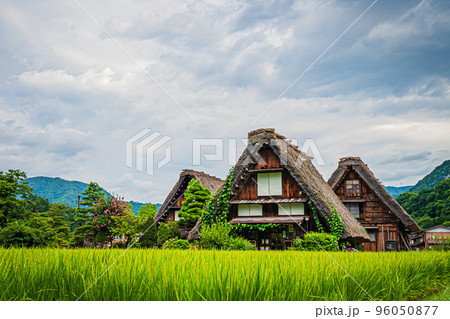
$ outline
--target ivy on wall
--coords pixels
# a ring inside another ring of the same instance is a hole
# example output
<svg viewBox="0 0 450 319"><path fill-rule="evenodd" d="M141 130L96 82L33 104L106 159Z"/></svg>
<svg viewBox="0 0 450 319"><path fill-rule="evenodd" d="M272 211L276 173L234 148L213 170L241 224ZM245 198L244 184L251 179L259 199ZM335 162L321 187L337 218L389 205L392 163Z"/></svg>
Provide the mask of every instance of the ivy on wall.
<svg viewBox="0 0 450 319"><path fill-rule="evenodd" d="M210 226L215 223L227 223L227 218L229 210L230 205L228 201L231 189L231 185L234 177L234 168L232 168L229 173L227 178L224 183L223 187L217 190L207 203L204 211L202 215L202 225Z"/></svg>
<svg viewBox="0 0 450 319"><path fill-rule="evenodd" d="M331 218L324 214L324 217L328 224L330 228L331 234L334 236L331 243L336 251L339 250L339 240L341 239L343 232L343 222L341 218L337 212L335 207L329 202L333 212ZM318 216L316 207L313 205L311 201L308 201L308 204L311 208L313 217L317 227L319 233L324 233L324 228L319 219Z"/></svg>
<svg viewBox="0 0 450 319"><path fill-rule="evenodd" d="M255 230L264 231L270 229L280 228L284 225L278 224L234 224L232 230L235 232L240 232L246 230Z"/></svg>

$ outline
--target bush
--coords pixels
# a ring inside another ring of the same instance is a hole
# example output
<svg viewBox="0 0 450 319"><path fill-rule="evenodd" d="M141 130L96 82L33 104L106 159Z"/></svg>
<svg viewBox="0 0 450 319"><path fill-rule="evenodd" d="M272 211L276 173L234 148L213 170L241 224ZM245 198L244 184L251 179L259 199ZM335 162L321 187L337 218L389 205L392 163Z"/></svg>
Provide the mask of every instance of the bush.
<svg viewBox="0 0 450 319"><path fill-rule="evenodd" d="M190 248L190 244L189 241L181 239L180 239L173 238L168 240L163 244L162 248L165 249L178 249L185 250Z"/></svg>
<svg viewBox="0 0 450 319"><path fill-rule="evenodd" d="M211 192L206 188L196 179L192 179L189 183L186 191L184 194L186 200L182 202L181 210L177 213L180 219L179 223L187 228L191 228L195 225L197 221L201 216L205 205L211 197Z"/></svg>
<svg viewBox="0 0 450 319"><path fill-rule="evenodd" d="M214 224L210 226L203 226L199 233L201 237L201 241L200 244L202 248L209 249L227 249L231 238L230 238L229 234L231 230L231 225L227 223L225 224Z"/></svg>
<svg viewBox="0 0 450 319"><path fill-rule="evenodd" d="M139 239L139 240L134 246L139 243L141 248L153 248L155 243L157 242L157 228L156 224L153 219L154 218L149 218L143 226L143 234Z"/></svg>
<svg viewBox="0 0 450 319"><path fill-rule="evenodd" d="M252 243L244 238L240 237L236 237L234 238L230 238L229 241L228 245L231 250L256 250L256 245L253 243Z"/></svg>
<svg viewBox="0 0 450 319"><path fill-rule="evenodd" d="M180 239L181 235L178 224L175 222L169 222L167 223L161 223L158 228L158 234L157 239L158 243L164 243L168 240L173 238Z"/></svg>
<svg viewBox="0 0 450 319"><path fill-rule="evenodd" d="M293 244L295 249L299 250L312 251L319 251L323 250L330 251L335 250L333 246L333 241L335 240L334 236L328 233L322 233L310 232L307 234L305 234L304 239L298 239L294 240Z"/></svg>

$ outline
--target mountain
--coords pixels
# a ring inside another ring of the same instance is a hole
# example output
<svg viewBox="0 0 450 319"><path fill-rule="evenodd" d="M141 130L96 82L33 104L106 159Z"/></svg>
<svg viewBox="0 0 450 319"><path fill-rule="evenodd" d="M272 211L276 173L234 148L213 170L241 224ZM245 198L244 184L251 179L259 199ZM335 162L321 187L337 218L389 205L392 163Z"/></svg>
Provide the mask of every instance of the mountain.
<svg viewBox="0 0 450 319"><path fill-rule="evenodd" d="M396 199L401 206L405 209L418 224L422 228L426 228L438 225L450 226L450 179L447 178L439 183L434 187L428 189L424 188L418 193L406 192L398 196Z"/></svg>
<svg viewBox="0 0 450 319"><path fill-rule="evenodd" d="M62 203L72 207L77 207L78 194L83 193L87 188L89 184L77 181L69 181L58 177L54 178L50 177L40 176L38 177L33 177L26 179L28 183L34 190L37 195L48 199L50 203ZM136 213L145 203L130 201L133 206L133 212ZM109 192L105 191L105 194L112 196ZM160 204L156 204L159 210Z"/></svg>
<svg viewBox="0 0 450 319"><path fill-rule="evenodd" d="M426 228L442 224L450 227L450 160L446 160L407 191L399 195L396 199L401 206L408 212L421 228Z"/></svg>
<svg viewBox="0 0 450 319"><path fill-rule="evenodd" d="M435 168L432 172L427 175L408 191L418 193L423 189L430 189L436 186L440 182L450 177L450 160L446 160L440 165Z"/></svg>
<svg viewBox="0 0 450 319"><path fill-rule="evenodd" d="M394 197L394 198L403 193L409 190L412 187L414 186L404 186L399 187L389 186L385 186L385 188L389 193L390 195Z"/></svg>

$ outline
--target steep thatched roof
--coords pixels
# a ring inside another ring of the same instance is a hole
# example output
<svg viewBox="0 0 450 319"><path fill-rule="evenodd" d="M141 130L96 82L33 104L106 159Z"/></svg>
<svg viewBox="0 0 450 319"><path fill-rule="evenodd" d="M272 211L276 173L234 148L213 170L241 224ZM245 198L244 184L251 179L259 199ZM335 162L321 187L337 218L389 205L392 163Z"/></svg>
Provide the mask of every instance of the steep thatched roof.
<svg viewBox="0 0 450 319"><path fill-rule="evenodd" d="M167 215L169 208L171 208L184 193L187 186L191 179L195 179L199 181L204 187L210 190L212 194L223 184L223 180L214 176L201 172L189 169L184 169L180 174L179 179L171 191L166 198L164 202L158 211L154 219L157 223L161 222L163 217Z"/></svg>
<svg viewBox="0 0 450 319"><path fill-rule="evenodd" d="M338 167L331 176L328 181L329 185L334 189L338 186L348 172L352 169L357 173L372 190L397 218L402 222L405 227L411 231L418 231L421 229L411 217L389 193L382 185L369 168L359 157L345 157L340 159Z"/></svg>
<svg viewBox="0 0 450 319"><path fill-rule="evenodd" d="M326 215L331 219L333 211L330 203L334 206L337 212L340 216L344 224L343 239L351 239L357 241L369 241L370 238L364 229L351 214L312 164L311 157L301 151L283 136L276 133L274 129L259 129L248 133L248 145L239 159L234 169L234 176L231 185L231 196L238 194L239 190L251 176L250 170L254 168L261 157L259 151L264 148L270 148L278 157L281 163L289 172L317 209L318 213L323 216ZM200 227L199 222L189 235L192 239Z"/></svg>

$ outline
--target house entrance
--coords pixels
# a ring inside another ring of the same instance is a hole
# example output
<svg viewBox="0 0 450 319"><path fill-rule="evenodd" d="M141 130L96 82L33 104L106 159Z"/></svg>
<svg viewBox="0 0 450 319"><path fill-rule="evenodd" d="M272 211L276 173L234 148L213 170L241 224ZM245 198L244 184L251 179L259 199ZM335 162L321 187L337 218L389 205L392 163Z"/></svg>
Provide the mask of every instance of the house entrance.
<svg viewBox="0 0 450 319"><path fill-rule="evenodd" d="M292 246L294 239L299 238L301 233L301 231L298 225L293 224L285 225L280 225L276 227L267 227L267 229L253 229L248 231L244 231L238 234L238 235L242 236L257 245L256 246L257 250L286 250L287 248Z"/></svg>

